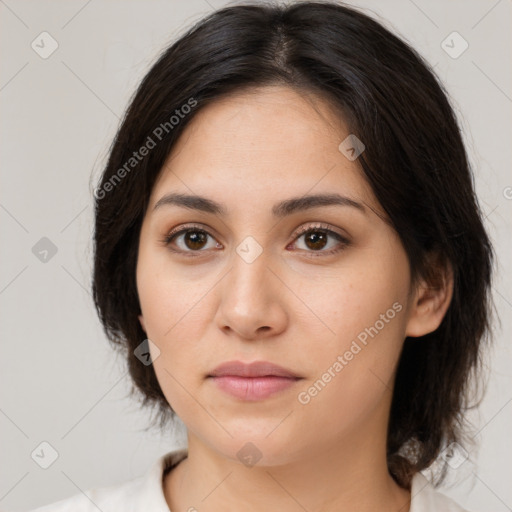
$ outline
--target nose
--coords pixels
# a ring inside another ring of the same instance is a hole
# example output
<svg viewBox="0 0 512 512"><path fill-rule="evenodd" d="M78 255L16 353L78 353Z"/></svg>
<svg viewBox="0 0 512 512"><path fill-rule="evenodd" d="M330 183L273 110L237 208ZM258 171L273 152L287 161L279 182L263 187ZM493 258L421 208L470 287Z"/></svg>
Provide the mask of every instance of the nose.
<svg viewBox="0 0 512 512"><path fill-rule="evenodd" d="M270 262L264 251L254 261L248 262L235 253L233 259L233 264L227 275L221 281L219 289L220 298L215 320L219 328L227 334L233 333L246 340L253 340L276 336L285 330L288 320L288 316L285 304L288 297L286 287L278 276L276 271L270 268Z"/></svg>

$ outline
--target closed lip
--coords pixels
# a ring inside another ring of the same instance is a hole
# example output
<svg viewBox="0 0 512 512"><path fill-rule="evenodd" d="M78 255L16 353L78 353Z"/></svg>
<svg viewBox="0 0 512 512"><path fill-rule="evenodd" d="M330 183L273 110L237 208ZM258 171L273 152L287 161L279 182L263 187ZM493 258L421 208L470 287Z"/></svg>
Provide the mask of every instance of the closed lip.
<svg viewBox="0 0 512 512"><path fill-rule="evenodd" d="M275 376L293 379L300 379L301 377L292 371L270 362L266 361L258 361L250 363L245 363L241 361L230 361L221 364L214 369L207 377L237 376L250 378L270 376Z"/></svg>

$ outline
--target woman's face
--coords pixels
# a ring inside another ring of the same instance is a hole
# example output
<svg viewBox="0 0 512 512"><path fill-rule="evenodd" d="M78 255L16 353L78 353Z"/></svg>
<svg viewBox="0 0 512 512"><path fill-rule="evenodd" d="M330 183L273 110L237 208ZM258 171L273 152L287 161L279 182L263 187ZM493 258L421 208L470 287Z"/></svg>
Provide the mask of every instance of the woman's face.
<svg viewBox="0 0 512 512"><path fill-rule="evenodd" d="M204 107L186 127L154 186L141 232L137 269L137 283L142 312L140 321L151 343L156 375L165 396L197 442L233 459L248 451L268 465L282 464L337 447L341 450L381 443L385 437L394 373L404 339L411 327L411 281L407 257L395 231L378 216L384 215L351 154L338 148L350 133L329 106L316 98L315 107L292 89L275 86L235 95ZM268 361L291 371L299 380L266 379L261 386L287 384L274 393L235 396L221 387L220 382L243 382L239 379L207 377L222 363L232 361ZM168 194L200 196L221 206L223 213L206 211L205 202L189 201L189 207L160 200ZM335 195L351 200L311 206L308 196ZM191 232L178 234L165 245L166 235L188 228Z"/></svg>

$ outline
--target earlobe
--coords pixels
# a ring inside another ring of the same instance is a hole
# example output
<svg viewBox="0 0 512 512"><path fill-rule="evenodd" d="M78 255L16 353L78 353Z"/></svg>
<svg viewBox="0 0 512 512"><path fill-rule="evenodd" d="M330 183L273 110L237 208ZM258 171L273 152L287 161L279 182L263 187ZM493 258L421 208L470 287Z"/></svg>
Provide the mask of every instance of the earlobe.
<svg viewBox="0 0 512 512"><path fill-rule="evenodd" d="M145 333L146 331L143 315L142 317L142 315L138 315L138 318L140 322L142 328Z"/></svg>
<svg viewBox="0 0 512 512"><path fill-rule="evenodd" d="M411 314L406 329L406 336L413 337L417 337L425 335L434 331L439 327L449 307L453 294L453 275L451 265L447 265L442 277L438 286L429 285L426 280L422 280L418 286L415 295L414 301L411 307Z"/></svg>

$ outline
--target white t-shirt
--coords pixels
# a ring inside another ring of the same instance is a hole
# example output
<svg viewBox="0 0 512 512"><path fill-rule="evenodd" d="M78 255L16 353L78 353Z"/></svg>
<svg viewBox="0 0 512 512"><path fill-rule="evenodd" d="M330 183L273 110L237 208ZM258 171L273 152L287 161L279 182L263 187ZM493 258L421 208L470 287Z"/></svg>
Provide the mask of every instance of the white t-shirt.
<svg viewBox="0 0 512 512"><path fill-rule="evenodd" d="M34 509L28 512L96 512L100 511L105 512L170 512L163 492L163 477L165 469L169 470L187 456L187 448L167 453L157 460L146 475L117 485L94 488L51 504ZM467 512L450 499L435 490L428 481L420 472L413 477L411 489L411 506L409 512Z"/></svg>

